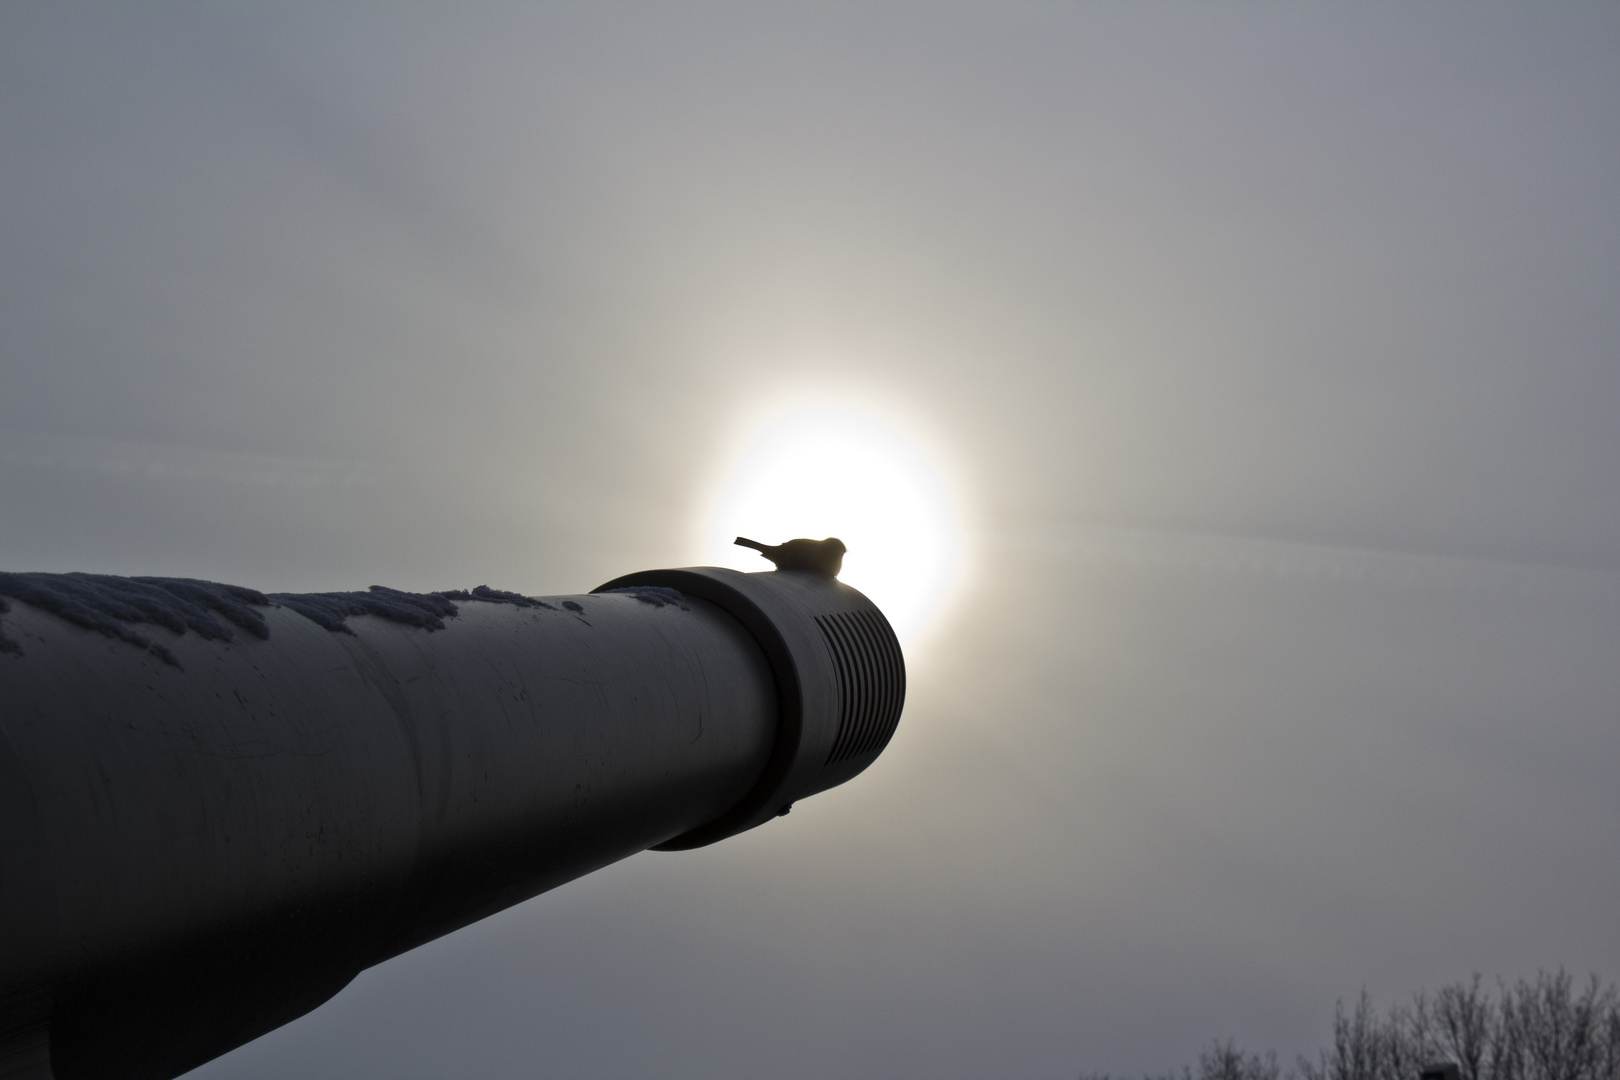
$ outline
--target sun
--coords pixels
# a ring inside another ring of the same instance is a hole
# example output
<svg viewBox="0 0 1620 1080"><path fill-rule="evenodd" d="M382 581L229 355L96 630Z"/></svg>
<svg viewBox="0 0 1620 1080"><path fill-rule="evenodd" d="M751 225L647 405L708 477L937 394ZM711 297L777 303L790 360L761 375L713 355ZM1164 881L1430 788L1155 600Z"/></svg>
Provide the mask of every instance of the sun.
<svg viewBox="0 0 1620 1080"><path fill-rule="evenodd" d="M958 573L960 539L954 503L938 465L898 426L871 413L842 406L819 406L780 411L765 420L745 439L708 518L705 556L715 564L751 571L770 569L757 553L732 545L738 535L774 544L797 537L839 537L849 547L839 579L867 594L884 611L903 643L914 642L938 613Z"/></svg>

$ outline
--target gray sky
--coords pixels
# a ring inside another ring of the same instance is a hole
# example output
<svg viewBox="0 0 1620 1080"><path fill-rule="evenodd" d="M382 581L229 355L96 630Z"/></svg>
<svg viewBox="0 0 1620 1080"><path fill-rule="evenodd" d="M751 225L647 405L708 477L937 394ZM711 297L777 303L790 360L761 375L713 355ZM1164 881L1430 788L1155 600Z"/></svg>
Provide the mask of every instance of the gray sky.
<svg viewBox="0 0 1620 1080"><path fill-rule="evenodd" d="M760 830L696 853L642 855L369 972L320 1011L198 1071L197 1077L1038 1077L1178 1067L1215 1035L1293 1055L1326 1039L1334 1001L1367 988L1385 1001L1477 971L1510 978L1558 965L1620 978L1620 662L1620 6L1454 4L10 5L0 9L0 558L5 569L185 574L280 590L388 586L580 592L628 570L693 561L694 527L741 428L763 403L834 393L926 428L957 501L970 568L913 663L912 696L896 742L866 775Z"/></svg>

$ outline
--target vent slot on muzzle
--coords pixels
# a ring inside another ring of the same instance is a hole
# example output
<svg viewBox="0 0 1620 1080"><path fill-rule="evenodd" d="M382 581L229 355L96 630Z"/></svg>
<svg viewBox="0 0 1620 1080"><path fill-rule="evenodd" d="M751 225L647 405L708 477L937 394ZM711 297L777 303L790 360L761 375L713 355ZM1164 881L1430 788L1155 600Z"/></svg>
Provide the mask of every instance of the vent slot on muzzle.
<svg viewBox="0 0 1620 1080"><path fill-rule="evenodd" d="M895 732L904 701L905 681L904 663L895 635L884 617L874 609L818 616L817 623L834 657L839 682L839 716L837 732L825 764L831 765L856 756L880 752Z"/></svg>

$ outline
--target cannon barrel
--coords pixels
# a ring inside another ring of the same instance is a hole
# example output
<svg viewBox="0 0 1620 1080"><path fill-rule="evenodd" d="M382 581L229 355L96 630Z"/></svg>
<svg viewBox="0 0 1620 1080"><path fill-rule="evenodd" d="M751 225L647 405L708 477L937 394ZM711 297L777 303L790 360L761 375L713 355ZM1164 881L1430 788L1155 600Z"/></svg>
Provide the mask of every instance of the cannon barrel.
<svg viewBox="0 0 1620 1080"><path fill-rule="evenodd" d="M646 848L690 849L756 826L866 768L892 737L904 697L904 663L889 624L866 596L822 573L693 568L630 574L583 596L533 598L498 592L262 595L251 590L183 579L0 574L0 1076L78 1080L171 1078L317 1007L368 966Z"/></svg>

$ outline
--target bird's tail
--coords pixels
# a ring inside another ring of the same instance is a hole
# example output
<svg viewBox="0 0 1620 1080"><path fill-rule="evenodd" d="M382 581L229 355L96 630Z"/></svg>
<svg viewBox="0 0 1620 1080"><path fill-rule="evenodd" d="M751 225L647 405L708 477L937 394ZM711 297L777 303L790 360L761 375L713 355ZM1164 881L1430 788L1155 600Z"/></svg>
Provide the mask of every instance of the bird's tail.
<svg viewBox="0 0 1620 1080"><path fill-rule="evenodd" d="M767 546L757 541L742 537L737 537L734 541L734 545L750 548L762 552L767 551Z"/></svg>

